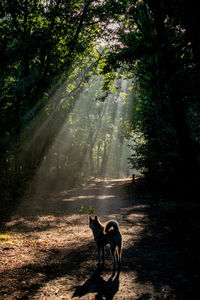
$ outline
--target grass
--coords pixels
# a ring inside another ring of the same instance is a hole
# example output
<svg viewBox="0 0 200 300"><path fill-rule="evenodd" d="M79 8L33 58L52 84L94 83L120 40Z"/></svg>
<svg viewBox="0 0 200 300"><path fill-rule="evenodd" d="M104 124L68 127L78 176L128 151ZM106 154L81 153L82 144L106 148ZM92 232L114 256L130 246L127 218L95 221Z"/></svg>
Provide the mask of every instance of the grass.
<svg viewBox="0 0 200 300"><path fill-rule="evenodd" d="M4 233L0 233L0 242L4 243L2 244L16 245L18 242L16 239L8 234Z"/></svg>
<svg viewBox="0 0 200 300"><path fill-rule="evenodd" d="M6 234L4 234L0 233L0 240L6 241L11 239L10 235Z"/></svg>

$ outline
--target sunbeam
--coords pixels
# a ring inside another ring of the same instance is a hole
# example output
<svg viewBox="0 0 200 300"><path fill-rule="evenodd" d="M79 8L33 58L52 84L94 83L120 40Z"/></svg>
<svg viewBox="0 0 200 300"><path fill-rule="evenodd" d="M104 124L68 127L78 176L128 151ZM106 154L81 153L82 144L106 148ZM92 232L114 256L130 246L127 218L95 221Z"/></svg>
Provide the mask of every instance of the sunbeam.
<svg viewBox="0 0 200 300"><path fill-rule="evenodd" d="M130 150L122 133L123 118L129 118L129 102L127 99L128 81L123 79L116 83L119 87L103 101L98 98L102 88L104 80L103 76L96 75L91 77L87 84L85 84L84 88L79 94L76 100L72 99L72 104L68 105L64 114L56 114L59 110L58 106L63 110L62 103L69 104L69 99L62 101L57 105L53 104L54 109L49 114L47 118L35 134L29 144L30 149L35 138L45 132L52 134L52 121L57 127L50 145L45 148L42 161L38 167L32 180L31 187L35 195L44 195L61 187L66 188L69 186L80 183L91 177L116 178L125 177L129 176L128 158L130 154ZM66 81L55 96L58 100L58 95L62 98L63 91L66 90ZM58 120L59 116L62 120Z"/></svg>

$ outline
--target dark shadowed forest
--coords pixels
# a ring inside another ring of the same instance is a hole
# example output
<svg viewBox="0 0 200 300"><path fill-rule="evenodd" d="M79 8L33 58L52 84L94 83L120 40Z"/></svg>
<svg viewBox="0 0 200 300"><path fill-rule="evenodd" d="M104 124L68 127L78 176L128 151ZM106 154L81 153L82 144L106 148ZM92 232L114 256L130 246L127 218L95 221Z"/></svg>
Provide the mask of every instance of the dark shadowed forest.
<svg viewBox="0 0 200 300"><path fill-rule="evenodd" d="M86 299L129 299L146 300L150 299L195 300L199 280L198 267L200 258L198 242L200 231L199 211L200 157L200 63L199 10L197 1L177 0L1 0L0 5L0 231L0 259L2 263L0 269L0 299L70 299L76 297ZM124 242L121 272L112 275L111 256L107 250L108 263L103 272L95 268L97 253L87 219L89 214L99 216L103 223L112 218L119 222Z"/></svg>

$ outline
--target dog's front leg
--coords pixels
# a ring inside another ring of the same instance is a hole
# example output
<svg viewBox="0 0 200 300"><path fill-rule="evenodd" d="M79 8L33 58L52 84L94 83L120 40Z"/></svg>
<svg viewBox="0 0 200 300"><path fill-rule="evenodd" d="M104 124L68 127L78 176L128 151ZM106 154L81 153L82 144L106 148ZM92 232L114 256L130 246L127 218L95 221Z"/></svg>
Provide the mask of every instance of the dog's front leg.
<svg viewBox="0 0 200 300"><path fill-rule="evenodd" d="M104 245L102 248L102 267L104 267Z"/></svg>
<svg viewBox="0 0 200 300"><path fill-rule="evenodd" d="M99 247L97 248L98 252L98 260L97 265L99 268L101 261L101 248Z"/></svg>

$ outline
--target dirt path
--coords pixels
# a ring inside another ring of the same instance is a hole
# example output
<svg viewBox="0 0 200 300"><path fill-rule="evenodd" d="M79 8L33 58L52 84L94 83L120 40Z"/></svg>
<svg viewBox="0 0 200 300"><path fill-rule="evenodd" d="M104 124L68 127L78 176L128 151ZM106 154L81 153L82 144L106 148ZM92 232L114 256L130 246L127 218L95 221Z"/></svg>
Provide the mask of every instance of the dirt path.
<svg viewBox="0 0 200 300"><path fill-rule="evenodd" d="M198 287L199 277L189 253L188 243L183 245L177 241L178 236L173 229L178 219L171 218L175 207L173 203L166 205L161 198L155 200L147 193L139 196L135 194L129 180L97 180L78 188L30 198L25 197L9 221L5 225L5 232L0 235L0 254L1 258L0 271L0 299L4 300L17 299L125 299L143 300L152 299L158 300L167 299L197 300L195 287ZM88 226L88 210L99 216L103 223L110 219L115 219L119 222L123 238L122 270L112 277L112 261L109 251L106 251L106 257L105 268L101 273L96 270L97 253L91 231ZM167 221L170 214L171 224Z"/></svg>

